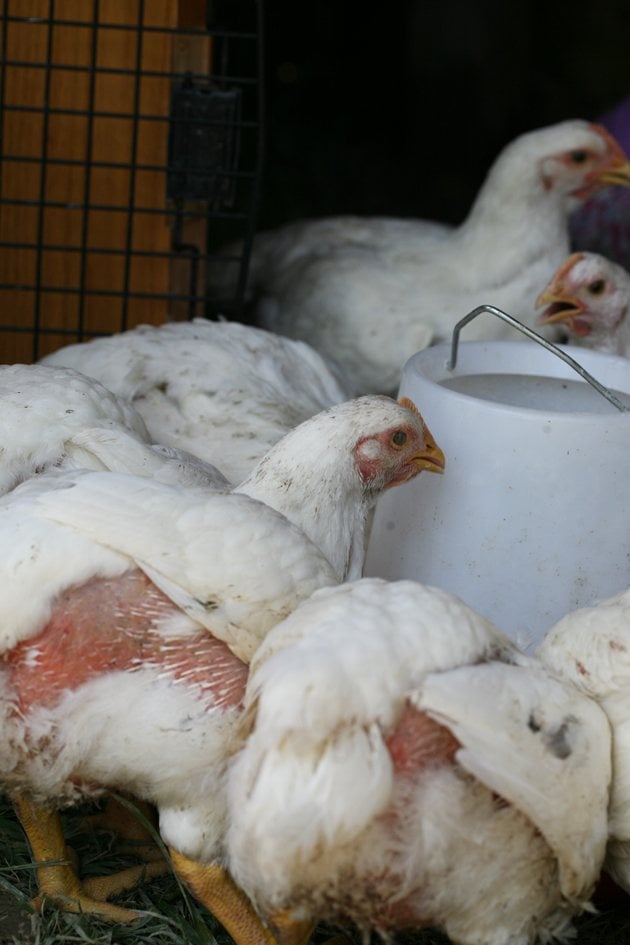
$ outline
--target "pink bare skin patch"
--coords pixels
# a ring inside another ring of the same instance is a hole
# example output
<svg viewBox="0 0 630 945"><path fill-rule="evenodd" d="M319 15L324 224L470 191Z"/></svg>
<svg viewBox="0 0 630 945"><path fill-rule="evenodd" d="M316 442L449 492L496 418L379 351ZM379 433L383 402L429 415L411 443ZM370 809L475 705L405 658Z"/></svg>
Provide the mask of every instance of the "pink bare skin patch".
<svg viewBox="0 0 630 945"><path fill-rule="evenodd" d="M69 690L75 690L92 679L111 672L131 672L150 667L176 681L186 681L209 705L228 707L240 704L247 679L248 667L233 655L227 646L203 628L191 633L160 632L160 626L181 616L181 611L139 570L132 570L115 579L95 578L80 586L68 589L56 599L51 617L39 635L16 646L5 658L16 695L18 710L24 714L37 707L52 706Z"/></svg>
<svg viewBox="0 0 630 945"><path fill-rule="evenodd" d="M407 704L392 735L387 739L386 746L398 774L412 774L430 766L434 767L453 763L456 751L462 746L448 729L433 720L424 713Z"/></svg>
<svg viewBox="0 0 630 945"><path fill-rule="evenodd" d="M392 733L386 741L386 746L393 763L396 775L408 777L413 781L422 777L422 772L427 769L453 765L456 751L462 746L448 729L433 720L424 713L407 703ZM432 916L419 916L417 890L404 898L382 903L375 922L381 930L403 930L409 928L420 928L432 924ZM396 810L390 810L385 816L392 825L399 819ZM374 900L378 899L377 890L384 877L376 877ZM394 881L396 877L390 876L386 882L386 886Z"/></svg>

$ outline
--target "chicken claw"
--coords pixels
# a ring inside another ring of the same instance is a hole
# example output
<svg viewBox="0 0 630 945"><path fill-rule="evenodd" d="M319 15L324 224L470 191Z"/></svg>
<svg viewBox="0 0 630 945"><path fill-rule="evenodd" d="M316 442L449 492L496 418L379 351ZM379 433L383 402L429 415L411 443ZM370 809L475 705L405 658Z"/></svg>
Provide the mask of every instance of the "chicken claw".
<svg viewBox="0 0 630 945"><path fill-rule="evenodd" d="M22 796L14 796L12 800L15 810L29 841L34 861L38 863L37 874L39 893L31 904L39 912L45 901L50 900L58 907L67 912L91 914L110 922L129 923L139 918L140 913L92 898L89 887L81 882L69 860L62 829L59 812L35 804ZM89 880L95 890L104 895L110 895L136 885L128 879L125 885L107 889ZM146 870L147 866L136 868ZM97 879L114 879L102 877Z"/></svg>

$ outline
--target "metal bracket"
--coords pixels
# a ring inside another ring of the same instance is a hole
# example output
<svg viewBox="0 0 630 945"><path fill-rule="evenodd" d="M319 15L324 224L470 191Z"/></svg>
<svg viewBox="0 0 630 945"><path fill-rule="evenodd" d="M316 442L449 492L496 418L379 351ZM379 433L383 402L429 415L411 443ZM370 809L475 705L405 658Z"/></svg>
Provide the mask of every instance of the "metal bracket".
<svg viewBox="0 0 630 945"><path fill-rule="evenodd" d="M188 78L184 83L172 90L168 150L167 196L172 200L206 201L213 206L231 206L234 200L235 186L235 171L238 166L239 146L238 130L241 107L241 94L239 89L220 90L205 85L195 84Z"/></svg>

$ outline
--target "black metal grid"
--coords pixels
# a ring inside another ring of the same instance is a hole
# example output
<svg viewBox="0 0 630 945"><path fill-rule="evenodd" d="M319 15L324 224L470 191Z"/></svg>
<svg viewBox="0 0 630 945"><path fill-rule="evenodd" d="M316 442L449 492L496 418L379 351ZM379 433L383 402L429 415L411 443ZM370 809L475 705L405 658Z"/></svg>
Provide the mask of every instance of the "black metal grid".
<svg viewBox="0 0 630 945"><path fill-rule="evenodd" d="M127 23L104 18L115 9L115 0L83 0L77 18L66 17L73 0L3 0L1 7L0 120L0 360L17 360L2 353L3 338L27 335L32 360L62 344L124 329L139 322L222 315L241 317L249 253L255 229L262 170L262 0L205 3L204 23L191 26L151 24L157 6L149 0L125 1ZM212 72L155 65L157 41L173 56L174 44L201 43L211 41ZM237 275L229 292L212 296L208 277L211 255L230 239L243 239L243 250L225 260ZM124 136L125 160L109 157L108 129ZM128 52L126 61L103 63L103 35L115 52L118 44ZM121 100L104 99L99 83L123 83L128 94ZM152 83L169 102L162 112L144 107ZM167 225L169 246L147 247L139 237L143 229L150 244L154 231ZM82 41L83 61L65 61L59 43L72 38L67 59L77 55L77 37ZM99 283L98 271L109 266L116 275L107 284ZM122 198L107 190L107 179L124 184ZM154 133L161 146L147 155L146 142ZM80 131L79 155L69 135L75 124ZM27 52L23 60L12 55L12 43ZM56 84L59 80L67 95L61 103ZM37 149L30 140L29 126L40 143ZM73 193L64 195L64 181L71 182ZM149 181L152 199L142 199ZM151 272L158 274L158 285L151 284ZM80 94L72 101L72 82Z"/></svg>

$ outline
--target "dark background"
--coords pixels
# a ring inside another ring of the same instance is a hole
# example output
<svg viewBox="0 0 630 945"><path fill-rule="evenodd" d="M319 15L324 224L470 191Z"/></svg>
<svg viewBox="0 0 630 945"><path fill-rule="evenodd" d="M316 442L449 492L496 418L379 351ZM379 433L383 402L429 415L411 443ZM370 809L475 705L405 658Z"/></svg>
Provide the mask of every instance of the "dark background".
<svg viewBox="0 0 630 945"><path fill-rule="evenodd" d="M458 223L465 215L489 167L502 146L522 132L568 118L595 118L630 94L630 0L543 2L539 0L395 0L389 3L360 3L341 0L265 0L267 139L264 184L259 219L260 229L301 217L350 212L425 217Z"/></svg>

